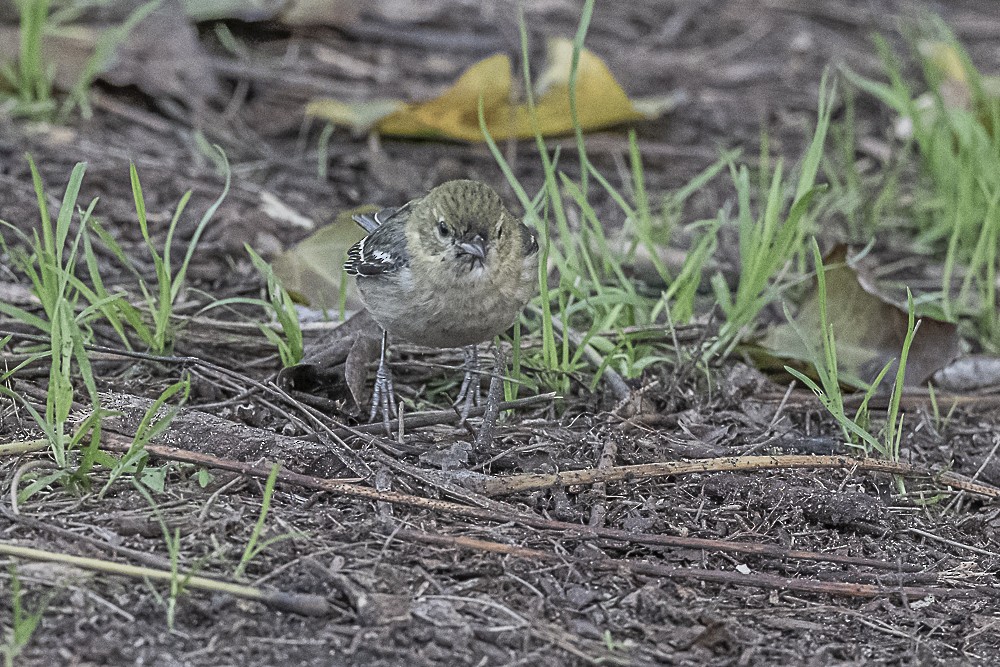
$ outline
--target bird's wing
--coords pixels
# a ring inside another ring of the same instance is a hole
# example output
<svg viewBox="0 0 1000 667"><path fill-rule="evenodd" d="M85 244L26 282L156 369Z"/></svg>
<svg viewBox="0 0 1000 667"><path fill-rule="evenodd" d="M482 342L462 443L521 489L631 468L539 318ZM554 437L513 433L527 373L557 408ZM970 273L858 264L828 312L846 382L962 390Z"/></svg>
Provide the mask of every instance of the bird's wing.
<svg viewBox="0 0 1000 667"><path fill-rule="evenodd" d="M409 257L406 248L405 225L409 212L408 205L397 209L384 209L371 218L367 216L354 216L358 224L367 229L367 224L374 224L371 232L363 239L349 249L344 267L349 276L375 276L393 273L409 263ZM358 219L362 217L366 218L365 223ZM385 211L389 211L388 215L382 216Z"/></svg>
<svg viewBox="0 0 1000 667"><path fill-rule="evenodd" d="M523 255L527 257L537 253L539 250L537 239L533 231L525 225L520 224Z"/></svg>
<svg viewBox="0 0 1000 667"><path fill-rule="evenodd" d="M357 214L352 216L353 220L369 234L373 232L382 225L396 217L406 215L412 202L408 202L400 207L389 207L383 208L371 215L367 214Z"/></svg>

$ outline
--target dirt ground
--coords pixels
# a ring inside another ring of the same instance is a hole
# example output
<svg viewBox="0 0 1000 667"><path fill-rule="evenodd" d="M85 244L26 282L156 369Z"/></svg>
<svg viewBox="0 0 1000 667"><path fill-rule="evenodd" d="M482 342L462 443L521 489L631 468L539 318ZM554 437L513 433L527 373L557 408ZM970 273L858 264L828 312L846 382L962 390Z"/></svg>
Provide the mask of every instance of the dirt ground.
<svg viewBox="0 0 1000 667"><path fill-rule="evenodd" d="M675 665L1000 665L1000 508L929 480L907 479L908 495L900 496L892 476L851 468L682 473L500 493L491 498L461 480L751 454L840 454L836 428L809 394L781 386L734 360L715 370L711 392L700 370L655 366L629 388L645 399L638 413L624 411L605 387L589 393L585 378L564 401L528 404L503 423L489 447L467 447L471 435L453 421L409 429L401 444L334 431L341 404L327 396L288 396L269 383L281 365L260 336L195 318L181 333L174 362L127 358L106 352L94 358L102 389L124 413L105 433L109 446L121 442L137 409L189 370L194 384L186 413L160 443L216 458L153 457L169 469L157 510L171 531L178 530L180 565L202 576L230 580L260 512L268 461L280 460L291 476L278 483L263 536L295 535L270 544L246 569L249 583L288 594L293 602L267 604L189 587L177 598L173 628L168 627L167 584L19 560L16 568L29 608L48 596L42 621L17 665ZM93 118L61 127L0 120L0 217L24 229L37 223L37 206L24 153L30 152L54 195L78 160L89 163L81 199L100 197L97 213L126 250L141 256L127 166L135 160L158 239L184 190L194 192L175 244L178 253L223 182L193 135L224 146L233 168L233 187L193 259L192 284L215 297L258 296L261 283L242 250L246 242L270 256L308 233L262 213L264 191L317 223L363 203L398 203L445 179L465 176L486 181L515 201L485 146L364 139L339 130L331 136L326 181L316 178L318 123L303 127L301 108L313 96L426 98L438 91L467 66L493 51L518 51L513 3L433 0L404 24L372 9L344 30L230 24L252 52L242 59L222 50L211 28L200 28L221 86L202 106L99 85ZM1000 73L1000 16L992 2L801 2L793 0L696 1L630 0L598 3L587 42L633 95L683 91L684 102L663 120L638 126L649 190L655 196L682 185L730 147L756 157L763 128L775 152L795 161L812 132L821 71L844 65L871 77L881 72L870 37L877 30L901 45L899 27L933 10L946 19L982 71ZM4 497L0 541L56 552L170 569L164 533L147 501L127 483L116 483L105 497L62 489L41 491L13 515L7 493L16 472L37 456L0 460ZM917 399L909 404L902 450L907 463L1000 484L996 403L964 403L943 427ZM570 0L544 0L526 6L532 44L575 32L580 7ZM627 164L628 144L623 130L590 135L591 160L611 175ZM869 98L858 97L858 132L870 147L888 142L892 117ZM684 219L712 216L735 195L722 177L692 199ZM504 147L530 192L543 176L530 141ZM0 402L0 442L33 437L27 414ZM17 379L17 390L43 403L46 369L29 370ZM434 380L424 364L401 372L403 394ZM0 626L10 622L11 578L0 575ZM176 462L211 463L211 479L203 489L193 466ZM413 354L400 360L455 363L458 356ZM565 146L561 168L576 171L571 140L555 140ZM618 209L598 198L596 206L614 226ZM357 489L403 494L391 503ZM181 313L191 315L205 302L194 295ZM98 343L113 347L116 339L98 330ZM311 333L306 342L314 352L324 334ZM724 240L719 257L736 257ZM5 285L16 279L1 266Z"/></svg>

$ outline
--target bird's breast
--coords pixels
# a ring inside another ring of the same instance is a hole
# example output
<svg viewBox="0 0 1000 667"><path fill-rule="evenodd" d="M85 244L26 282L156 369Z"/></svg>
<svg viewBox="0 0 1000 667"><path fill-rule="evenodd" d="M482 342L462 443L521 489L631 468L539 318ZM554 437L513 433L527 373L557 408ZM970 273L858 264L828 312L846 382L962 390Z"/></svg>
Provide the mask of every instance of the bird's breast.
<svg viewBox="0 0 1000 667"><path fill-rule="evenodd" d="M458 347L487 341L510 327L533 293L532 287L524 284L524 271L518 271L507 280L490 271L490 265L479 264L455 276L450 271L425 273L420 281L408 268L390 280L358 279L359 290L372 316L391 336L429 347Z"/></svg>

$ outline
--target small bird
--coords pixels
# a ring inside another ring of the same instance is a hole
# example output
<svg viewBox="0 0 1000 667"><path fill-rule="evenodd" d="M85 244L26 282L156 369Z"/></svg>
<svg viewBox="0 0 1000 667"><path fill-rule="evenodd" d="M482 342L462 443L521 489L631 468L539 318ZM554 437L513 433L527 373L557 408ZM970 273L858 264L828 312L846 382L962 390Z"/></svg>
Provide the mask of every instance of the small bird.
<svg viewBox="0 0 1000 667"><path fill-rule="evenodd" d="M442 184L398 208L386 208L372 216L358 215L353 218L369 234L349 249L344 267L348 275L356 276L359 292L370 314L383 331L381 352L370 416L373 422L380 408L387 431L390 414L396 411L391 372L386 360L389 335L423 346L439 348L463 347L466 374L455 405L464 401L463 420L467 418L473 397L479 396L478 344L487 341L511 326L535 291L538 279L538 243L532 231L507 210L498 194L486 184L471 180L453 180Z"/></svg>

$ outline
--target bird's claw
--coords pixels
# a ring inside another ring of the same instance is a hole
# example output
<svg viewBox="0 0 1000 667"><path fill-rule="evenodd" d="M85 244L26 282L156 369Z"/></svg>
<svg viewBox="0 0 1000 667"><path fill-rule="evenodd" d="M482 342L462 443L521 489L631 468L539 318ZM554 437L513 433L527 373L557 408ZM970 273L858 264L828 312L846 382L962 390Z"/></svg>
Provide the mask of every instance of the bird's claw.
<svg viewBox="0 0 1000 667"><path fill-rule="evenodd" d="M385 366L380 365L377 372L369 418L369 422L375 422L377 414L381 413L382 421L387 431L391 436L390 419L397 414L397 408L391 371Z"/></svg>
<svg viewBox="0 0 1000 667"><path fill-rule="evenodd" d="M390 418L398 414L391 369L387 361L387 354L388 340L387 333L383 331L382 345L379 364L376 375L369 417L369 423L376 422L376 416L381 413L382 421L388 435L391 435Z"/></svg>
<svg viewBox="0 0 1000 667"><path fill-rule="evenodd" d="M486 405L480 429L476 437L475 444L480 447L487 447L492 444L500 410L500 405L503 394L503 379L506 366L506 356L499 346L494 346L494 353L495 362L486 399Z"/></svg>
<svg viewBox="0 0 1000 667"><path fill-rule="evenodd" d="M479 366L478 349L474 344L463 348L465 374L456 399L453 404L456 408L461 404L460 417L460 424L464 424L467 420L473 404L479 406L482 402L482 378Z"/></svg>

